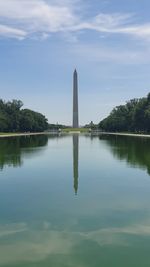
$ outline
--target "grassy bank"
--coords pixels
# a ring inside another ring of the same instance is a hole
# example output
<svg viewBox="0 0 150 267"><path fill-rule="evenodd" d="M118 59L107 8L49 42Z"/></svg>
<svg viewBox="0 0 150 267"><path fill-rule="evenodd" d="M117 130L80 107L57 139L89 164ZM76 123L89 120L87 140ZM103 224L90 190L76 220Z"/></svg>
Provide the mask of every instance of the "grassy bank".
<svg viewBox="0 0 150 267"><path fill-rule="evenodd" d="M43 135L48 133L42 132L38 132L36 133L0 133L0 138L7 137L15 137L16 135L16 137L20 136L24 136L39 135Z"/></svg>

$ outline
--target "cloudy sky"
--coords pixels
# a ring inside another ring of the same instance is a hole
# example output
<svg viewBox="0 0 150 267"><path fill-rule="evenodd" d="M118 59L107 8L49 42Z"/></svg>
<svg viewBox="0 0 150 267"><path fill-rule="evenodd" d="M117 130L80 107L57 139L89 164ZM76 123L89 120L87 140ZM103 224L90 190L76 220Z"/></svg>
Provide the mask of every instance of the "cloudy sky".
<svg viewBox="0 0 150 267"><path fill-rule="evenodd" d="M79 76L79 94L80 116L80 124L86 123L92 120L97 123L108 114L114 106L121 104L132 98L145 96L150 90L150 19L149 15L150 5L149 0L56 0L0 0L0 82L1 98L7 100L16 99L20 99L24 102L24 106L43 113L47 116L50 122L54 123L58 122L62 123L71 124L72 118L72 75L74 68L77 68Z"/></svg>

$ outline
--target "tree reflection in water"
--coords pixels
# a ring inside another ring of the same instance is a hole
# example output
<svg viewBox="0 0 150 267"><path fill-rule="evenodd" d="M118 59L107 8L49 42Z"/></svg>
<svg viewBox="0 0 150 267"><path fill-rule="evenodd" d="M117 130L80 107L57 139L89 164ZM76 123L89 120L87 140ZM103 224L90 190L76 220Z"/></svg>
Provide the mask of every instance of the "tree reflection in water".
<svg viewBox="0 0 150 267"><path fill-rule="evenodd" d="M139 167L143 169L146 169L149 175L150 175L150 140L149 138L122 136L99 136L100 140L104 140L107 145L108 145L112 152L114 157L116 157L120 160L126 160L126 161L130 166L135 167Z"/></svg>
<svg viewBox="0 0 150 267"><path fill-rule="evenodd" d="M48 141L48 136L44 135L40 135L38 136L28 136L20 137L4 138L0 139L0 170L3 170L4 166L9 166L18 167L22 165L22 153L33 153L36 151L31 149L37 147L42 147L47 145ZM26 149L25 152L24 151L23 149Z"/></svg>
<svg viewBox="0 0 150 267"><path fill-rule="evenodd" d="M21 167L23 163L23 156L31 154L31 155L39 152L40 147L42 148L48 144L48 139L63 138L67 137L63 135L60 136L56 135L39 135L37 136L24 136L20 137L4 138L0 139L0 170L3 170L5 166L17 167ZM74 189L76 195L77 195L78 189L78 171L79 151L79 135L75 133L72 137L73 143L73 169ZM39 148L38 150L34 148Z"/></svg>

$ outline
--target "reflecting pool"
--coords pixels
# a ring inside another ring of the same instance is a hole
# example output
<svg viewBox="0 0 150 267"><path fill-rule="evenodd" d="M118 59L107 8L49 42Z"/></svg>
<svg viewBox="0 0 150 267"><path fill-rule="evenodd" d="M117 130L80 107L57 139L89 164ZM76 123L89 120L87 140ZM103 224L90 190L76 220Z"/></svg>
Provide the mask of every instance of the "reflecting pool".
<svg viewBox="0 0 150 267"><path fill-rule="evenodd" d="M17 137L0 139L0 266L7 267L114 267L150 267L150 139L118 136L102 136L76 135L46 135L26 137Z"/></svg>

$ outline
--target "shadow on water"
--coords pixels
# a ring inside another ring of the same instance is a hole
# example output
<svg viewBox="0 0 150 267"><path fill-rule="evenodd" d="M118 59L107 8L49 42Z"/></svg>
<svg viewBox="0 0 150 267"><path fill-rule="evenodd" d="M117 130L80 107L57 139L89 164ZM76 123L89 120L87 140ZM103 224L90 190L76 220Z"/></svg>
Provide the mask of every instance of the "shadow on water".
<svg viewBox="0 0 150 267"><path fill-rule="evenodd" d="M146 169L149 175L150 175L150 139L148 138L143 138L123 136L100 136L99 138L100 140L104 140L105 142L109 147L114 157L115 157L120 160L125 160L130 166L134 167L138 167L142 169Z"/></svg>

